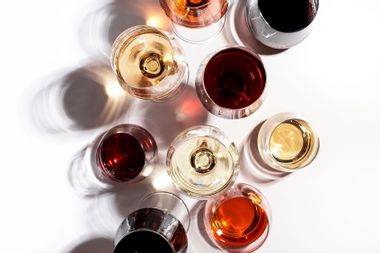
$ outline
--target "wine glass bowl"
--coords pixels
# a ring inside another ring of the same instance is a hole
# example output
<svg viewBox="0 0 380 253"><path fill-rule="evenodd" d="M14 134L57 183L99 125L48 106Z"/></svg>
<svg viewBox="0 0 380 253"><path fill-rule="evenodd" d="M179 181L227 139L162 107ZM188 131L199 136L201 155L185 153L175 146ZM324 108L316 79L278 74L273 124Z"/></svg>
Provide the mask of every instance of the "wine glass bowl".
<svg viewBox="0 0 380 253"><path fill-rule="evenodd" d="M207 110L213 114L224 118L233 119L237 119L249 116L259 108L263 102L266 83L266 72L263 64L259 56L252 51L246 48L237 46L222 49L214 53L203 61L199 68L196 80L196 87L197 93L202 103Z"/></svg>
<svg viewBox="0 0 380 253"><path fill-rule="evenodd" d="M219 195L214 198L207 200L204 213L204 221L206 230L209 237L218 247L228 252L236 253L240 252L252 252L258 249L265 241L269 233L271 222L271 213L269 205L267 201L260 191L254 187L247 184L240 183L233 186L228 190Z"/></svg>
<svg viewBox="0 0 380 253"><path fill-rule="evenodd" d="M144 178L149 175L152 170L157 153L157 145L152 135L146 130L138 125L126 124L122 124L109 129L101 138L97 146L95 155L97 167L96 168L95 174L101 181L110 182L122 182L131 183L140 181Z"/></svg>
<svg viewBox="0 0 380 253"><path fill-rule="evenodd" d="M293 172L310 164L316 158L319 148L319 138L314 128L308 122L297 115L292 113L279 113L271 117L264 122L259 131L257 140L258 150L263 161L269 166L277 171L286 172Z"/></svg>
<svg viewBox="0 0 380 253"><path fill-rule="evenodd" d="M172 34L168 33L156 28L144 25L140 25L129 28L119 35L112 46L112 54L111 61L113 70L117 77L121 86L133 96L147 100L162 100L173 96L179 92L188 81L188 66L182 49Z"/></svg>
<svg viewBox="0 0 380 253"><path fill-rule="evenodd" d="M210 126L195 126L184 131L175 138L169 147L166 160L168 172L177 188L183 192L193 197L206 198L214 195L228 188L236 179L239 169L239 153L234 143L228 140L224 133L216 127Z"/></svg>
<svg viewBox="0 0 380 253"><path fill-rule="evenodd" d="M190 222L190 214L188 209L183 200L174 194L167 192L156 192L148 195L138 204L138 209L130 213L124 220L118 229L115 238L115 244L114 253L133 253L137 252L146 253L152 252L169 253L185 253L188 247L188 241L186 233L188 230Z"/></svg>
<svg viewBox="0 0 380 253"><path fill-rule="evenodd" d="M207 40L217 35L223 27L225 22L225 16L231 3L231 0L160 0L161 7L172 23L173 30L178 37L188 42L197 43Z"/></svg>
<svg viewBox="0 0 380 253"><path fill-rule="evenodd" d="M246 3L246 12L245 10L246 21L253 35L263 44L272 48L279 49L286 49L296 45L303 41L310 33L312 29L312 24L317 14L319 6L319 0L296 0L288 1L266 0L248 0Z"/></svg>

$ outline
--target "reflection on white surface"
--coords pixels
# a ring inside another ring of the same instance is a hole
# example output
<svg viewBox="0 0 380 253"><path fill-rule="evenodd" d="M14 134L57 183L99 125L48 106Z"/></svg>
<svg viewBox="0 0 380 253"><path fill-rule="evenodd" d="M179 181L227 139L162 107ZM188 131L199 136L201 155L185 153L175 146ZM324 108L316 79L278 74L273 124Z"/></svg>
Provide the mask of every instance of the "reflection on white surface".
<svg viewBox="0 0 380 253"><path fill-rule="evenodd" d="M111 80L107 82L105 87L107 95L110 97L115 99L124 95L125 95L126 91L123 90L118 82L114 80Z"/></svg>

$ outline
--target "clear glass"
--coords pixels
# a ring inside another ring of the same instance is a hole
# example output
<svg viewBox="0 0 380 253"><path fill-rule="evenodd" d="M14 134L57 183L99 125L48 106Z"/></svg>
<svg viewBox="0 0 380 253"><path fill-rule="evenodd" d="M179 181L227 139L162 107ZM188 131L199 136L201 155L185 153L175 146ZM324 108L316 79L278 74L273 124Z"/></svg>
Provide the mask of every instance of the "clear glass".
<svg viewBox="0 0 380 253"><path fill-rule="evenodd" d="M177 188L183 192L193 197L204 198L217 194L231 186L238 174L239 170L239 153L234 143L228 140L224 133L216 127L203 125L205 126L195 126L184 131L176 137L169 147L166 160L168 172Z"/></svg>
<svg viewBox="0 0 380 253"><path fill-rule="evenodd" d="M309 123L293 113L285 113L287 112L277 114L266 120L259 130L257 142L259 152L262 159L268 166L278 171L287 172L293 172L310 164L315 158L319 149L319 139L315 130Z"/></svg>
<svg viewBox="0 0 380 253"><path fill-rule="evenodd" d="M192 43L198 43L216 36L222 29L224 25L226 13L231 3L231 0L160 0L161 7L172 22L173 30L178 37L185 41Z"/></svg>
<svg viewBox="0 0 380 253"><path fill-rule="evenodd" d="M109 130L101 137L96 149L95 155L97 164L95 174L99 180L107 182L129 182L127 183L138 182L150 174L154 165L154 160L157 154L157 145L152 135L147 130L137 125L127 124L123 124L114 127Z"/></svg>
<svg viewBox="0 0 380 253"><path fill-rule="evenodd" d="M171 253L186 253L188 245L187 234L190 222L190 216L188 208L182 199L172 193L166 192L155 192L145 197L140 203L138 209L129 214L119 227L115 237L114 246L114 253L133 253L137 252L146 253L150 252Z"/></svg>
<svg viewBox="0 0 380 253"><path fill-rule="evenodd" d="M140 25L129 28L119 35L112 46L112 67L122 87L133 96L147 100L161 100L166 99L175 95L187 84L189 72L187 63L184 55L183 50L172 34L163 31L156 28L144 25Z"/></svg>
<svg viewBox="0 0 380 253"><path fill-rule="evenodd" d="M246 5L246 10L245 14L247 23L255 37L263 44L272 48L281 49L286 49L296 45L303 41L308 36L312 29L312 23L317 14L319 6L319 0L295 0L291 1L263 0L247 0Z"/></svg>
<svg viewBox="0 0 380 253"><path fill-rule="evenodd" d="M220 248L228 252L253 252L262 246L268 236L271 224L271 213L269 205L267 201L260 191L254 187L247 184L236 184L227 191L207 201L204 214L204 221L206 230L211 240Z"/></svg>
<svg viewBox="0 0 380 253"><path fill-rule="evenodd" d="M199 68L196 80L196 87L197 93L202 103L207 110L213 114L228 119L237 119L249 116L259 108L263 102L266 84L266 72L263 64L259 56L252 51L244 47L236 46L222 49L212 54L202 62Z"/></svg>

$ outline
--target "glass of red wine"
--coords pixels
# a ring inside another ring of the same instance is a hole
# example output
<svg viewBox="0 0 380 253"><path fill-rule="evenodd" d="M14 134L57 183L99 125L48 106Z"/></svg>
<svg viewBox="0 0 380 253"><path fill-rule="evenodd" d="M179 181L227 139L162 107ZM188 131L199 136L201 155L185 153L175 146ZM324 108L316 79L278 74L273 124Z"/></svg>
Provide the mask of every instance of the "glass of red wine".
<svg viewBox="0 0 380 253"><path fill-rule="evenodd" d="M207 110L215 115L225 118L232 119L237 119L249 116L262 105L266 83L266 72L263 64L259 56L252 51L246 48L237 46L222 49L214 53L203 62L199 68L196 80L196 87L197 93L202 103Z"/></svg>
<svg viewBox="0 0 380 253"><path fill-rule="evenodd" d="M95 174L101 181L116 182L129 182L127 183L137 182L149 175L152 170L154 159L157 153L157 145L152 135L145 129L137 125L129 124L122 124L114 127L107 131L101 138L97 146L95 156L97 164Z"/></svg>
<svg viewBox="0 0 380 253"><path fill-rule="evenodd" d="M182 199L172 193L166 192L155 192L145 197L139 204L138 209L129 214L118 228L114 242L115 247L113 253L150 253L154 252L167 253L186 253L188 245L187 233L190 222L190 216L188 208Z"/></svg>
<svg viewBox="0 0 380 253"><path fill-rule="evenodd" d="M220 248L228 252L234 253L247 252L253 252L262 246L269 234L271 222L271 212L268 202L260 191L251 185L241 183L235 185L217 197L209 199L206 203L204 215L205 228L210 239Z"/></svg>
<svg viewBox="0 0 380 253"><path fill-rule="evenodd" d="M317 14L319 6L319 0L294 0L290 1L270 0L248 0L246 4L246 10L245 14L248 25L256 38L265 45L277 49L286 49L298 44L306 38L310 32L312 27L312 24Z"/></svg>

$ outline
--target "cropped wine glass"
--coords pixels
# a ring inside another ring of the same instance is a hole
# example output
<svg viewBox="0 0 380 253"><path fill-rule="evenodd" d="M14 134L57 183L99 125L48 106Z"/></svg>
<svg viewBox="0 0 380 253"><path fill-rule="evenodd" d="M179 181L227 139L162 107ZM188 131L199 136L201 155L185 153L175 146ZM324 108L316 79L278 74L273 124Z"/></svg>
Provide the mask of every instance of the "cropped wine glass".
<svg viewBox="0 0 380 253"><path fill-rule="evenodd" d="M157 154L157 145L152 135L145 129L139 126L130 124L123 124L114 127L107 131L101 138L96 149L96 153L95 154L97 167L95 173L98 179L105 182L129 182L127 183L137 182L149 175L153 167L154 160Z"/></svg>
<svg viewBox="0 0 380 253"><path fill-rule="evenodd" d="M259 56L252 51L246 48L237 46L221 49L204 60L199 69L196 80L196 87L197 93L202 103L208 111L218 116L231 119L236 119L248 116L257 110L263 102L266 83L266 72L263 64Z"/></svg>
<svg viewBox="0 0 380 253"><path fill-rule="evenodd" d="M178 37L188 42L197 43L207 40L217 35L223 28L225 21L225 17L232 0L160 0L161 6L172 22L173 30Z"/></svg>
<svg viewBox="0 0 380 253"><path fill-rule="evenodd" d="M281 49L286 49L296 45L305 39L311 31L312 27L312 23L317 14L319 6L319 0L295 0L289 1L267 0L247 0L245 14L248 25L256 38L263 44L272 48Z"/></svg>
<svg viewBox="0 0 380 253"><path fill-rule="evenodd" d="M234 143L228 140L224 133L216 127L203 125L205 126L197 126L187 129L177 136L171 144L168 150L166 163L167 163L168 172L177 188L190 196L202 198L208 197L216 194L228 188L235 180L238 174L239 168L239 153Z"/></svg>
<svg viewBox="0 0 380 253"><path fill-rule="evenodd" d="M188 245L187 232L189 227L190 221L189 211L184 201L174 194L167 192L157 192L148 195L140 202L138 209L129 214L119 227L114 240L114 253L150 253L154 252L167 253L186 253Z"/></svg>
<svg viewBox="0 0 380 253"><path fill-rule="evenodd" d="M266 164L277 171L286 172L293 172L296 170L306 166L312 162L318 153L319 147L319 139L315 130L309 123L293 113L279 113L266 120L261 127L258 134L257 143L259 152L261 157Z"/></svg>
<svg viewBox="0 0 380 253"><path fill-rule="evenodd" d="M112 67L122 87L126 90L133 96L147 100L162 100L174 96L187 84L189 72L187 63L182 49L172 34L163 31L153 27L142 25L138 25L130 28L121 33L116 39L112 47Z"/></svg>
<svg viewBox="0 0 380 253"><path fill-rule="evenodd" d="M206 230L211 240L220 248L228 252L237 252L241 253L246 252L252 252L258 249L265 241L269 233L271 222L271 212L267 201L260 191L254 187L246 184L238 184L233 186L227 191L220 195L207 201L204 214L204 221Z"/></svg>

